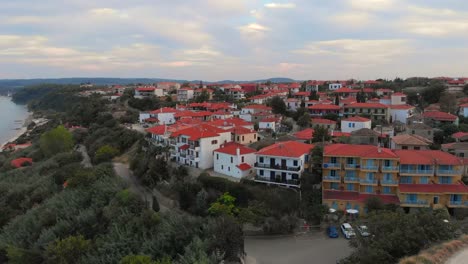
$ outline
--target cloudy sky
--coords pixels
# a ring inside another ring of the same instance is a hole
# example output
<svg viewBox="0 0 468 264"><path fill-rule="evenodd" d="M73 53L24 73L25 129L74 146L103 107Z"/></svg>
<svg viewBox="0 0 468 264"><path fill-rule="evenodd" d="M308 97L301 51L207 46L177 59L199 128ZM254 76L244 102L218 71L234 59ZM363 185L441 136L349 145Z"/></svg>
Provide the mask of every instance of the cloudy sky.
<svg viewBox="0 0 468 264"><path fill-rule="evenodd" d="M468 76L468 0L279 0L275 1L249 0L35 0L1 0L0 17L0 78L79 77L156 77L186 79L201 79L213 81L227 79L246 80L273 77L288 77L298 79L342 79L351 78L366 79L420 76Z"/></svg>

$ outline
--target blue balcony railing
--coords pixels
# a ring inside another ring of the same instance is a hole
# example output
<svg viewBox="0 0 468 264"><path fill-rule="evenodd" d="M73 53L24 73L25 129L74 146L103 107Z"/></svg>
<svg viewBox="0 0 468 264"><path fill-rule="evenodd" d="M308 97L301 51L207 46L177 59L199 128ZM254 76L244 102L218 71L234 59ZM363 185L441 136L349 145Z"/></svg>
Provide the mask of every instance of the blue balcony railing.
<svg viewBox="0 0 468 264"><path fill-rule="evenodd" d="M437 174L451 174L449 175L457 174L461 174L461 171L459 170L446 170L438 169L437 172Z"/></svg>
<svg viewBox="0 0 468 264"><path fill-rule="evenodd" d="M328 180L339 181L341 180L340 176L336 176L326 175L328 176L324 176L324 180Z"/></svg>
<svg viewBox="0 0 468 264"><path fill-rule="evenodd" d="M398 166L382 166L382 170L385 171L397 171L399 169Z"/></svg>
<svg viewBox="0 0 468 264"><path fill-rule="evenodd" d="M400 173L415 174L433 174L434 171L432 169L430 170L422 170L406 169L401 169L400 167Z"/></svg>
<svg viewBox="0 0 468 264"><path fill-rule="evenodd" d="M398 181L394 180L381 180L381 184L394 185L398 184Z"/></svg>
<svg viewBox="0 0 468 264"><path fill-rule="evenodd" d="M427 201L423 200L407 200L402 203L406 204L421 205L427 205L428 203Z"/></svg>
<svg viewBox="0 0 468 264"><path fill-rule="evenodd" d="M360 169L369 170L377 170L378 168L378 166L374 165L365 165L360 167L362 168Z"/></svg>
<svg viewBox="0 0 468 264"><path fill-rule="evenodd" d="M463 201L459 200L456 201L452 200L448 202L451 204L449 205L462 205L463 203Z"/></svg>
<svg viewBox="0 0 468 264"><path fill-rule="evenodd" d="M364 183L375 184L377 183L377 179L360 179L360 181L359 179L360 183Z"/></svg>
<svg viewBox="0 0 468 264"><path fill-rule="evenodd" d="M346 163L345 168L352 169L359 168L360 165L358 164L347 164Z"/></svg>
<svg viewBox="0 0 468 264"><path fill-rule="evenodd" d="M341 168L341 164L339 163L324 163L323 167L326 168Z"/></svg>
<svg viewBox="0 0 468 264"><path fill-rule="evenodd" d="M349 177L345 176L344 181L347 182L359 182L359 178L355 177Z"/></svg>

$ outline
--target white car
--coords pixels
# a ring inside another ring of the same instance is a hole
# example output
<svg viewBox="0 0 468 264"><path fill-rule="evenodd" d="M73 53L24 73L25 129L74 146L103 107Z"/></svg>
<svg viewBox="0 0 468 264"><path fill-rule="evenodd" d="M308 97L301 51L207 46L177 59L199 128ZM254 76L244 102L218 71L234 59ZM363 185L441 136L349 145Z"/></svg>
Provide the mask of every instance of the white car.
<svg viewBox="0 0 468 264"><path fill-rule="evenodd" d="M358 225L357 229L360 234L362 237L366 237L370 236L369 230L368 230L367 226L363 225L359 226Z"/></svg>
<svg viewBox="0 0 468 264"><path fill-rule="evenodd" d="M343 223L341 226L341 230L345 238L349 239L355 237L356 235L353 228L352 227L349 223Z"/></svg>

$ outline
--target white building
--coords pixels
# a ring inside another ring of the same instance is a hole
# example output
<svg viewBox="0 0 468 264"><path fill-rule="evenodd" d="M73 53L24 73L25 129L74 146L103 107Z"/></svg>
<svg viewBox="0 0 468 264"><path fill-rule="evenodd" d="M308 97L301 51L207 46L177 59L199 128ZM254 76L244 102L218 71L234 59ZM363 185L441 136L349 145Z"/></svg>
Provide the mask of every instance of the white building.
<svg viewBox="0 0 468 264"><path fill-rule="evenodd" d="M190 88L182 88L177 91L177 100L181 102L185 102L190 100L194 98L194 90Z"/></svg>
<svg viewBox="0 0 468 264"><path fill-rule="evenodd" d="M295 98L287 98L286 101L286 105L289 110L296 111L299 107L300 109L301 101L302 100Z"/></svg>
<svg viewBox="0 0 468 264"><path fill-rule="evenodd" d="M415 107L410 105L402 104L404 105L390 105L389 108L389 114L392 121L392 122L399 121L403 123L403 124L407 124L407 120L408 118L413 116Z"/></svg>
<svg viewBox="0 0 468 264"><path fill-rule="evenodd" d="M329 86L329 90L336 90L342 88L342 84L340 83L330 83Z"/></svg>
<svg viewBox="0 0 468 264"><path fill-rule="evenodd" d="M259 123L259 130L270 130L274 132L276 132L279 127L278 124L278 118L271 117L273 118L263 118Z"/></svg>
<svg viewBox="0 0 468 264"><path fill-rule="evenodd" d="M172 140L171 143L175 150L171 156L174 157L177 163L203 169L212 168L214 164L213 161L213 156L214 150L218 149L221 145L231 141L231 131L225 131L219 128L204 124L199 125L173 132L171 135Z"/></svg>
<svg viewBox="0 0 468 264"><path fill-rule="evenodd" d="M138 87L135 89L135 93L134 97L137 98L142 98L156 96L156 92L157 88L153 86L144 86L142 87ZM160 90L159 88L158 90Z"/></svg>
<svg viewBox="0 0 468 264"><path fill-rule="evenodd" d="M468 117L468 103L460 105L460 115L463 115L464 117Z"/></svg>
<svg viewBox="0 0 468 264"><path fill-rule="evenodd" d="M252 114L260 113L263 112L267 113L271 113L272 109L273 108L264 105L258 104L252 104L254 105L250 105L243 107L238 117L248 122L252 122Z"/></svg>
<svg viewBox="0 0 468 264"><path fill-rule="evenodd" d="M255 154L256 150L251 148L246 147L238 143L230 142L223 145L218 149L214 150L214 171L225 175L237 178L241 178L250 175L254 171L253 167L256 159Z"/></svg>
<svg viewBox="0 0 468 264"><path fill-rule="evenodd" d="M175 114L179 111L173 108L165 107L149 112L140 112L139 117L139 119L140 123L149 118L154 118L158 119L160 125L161 124L172 124L176 122L175 115Z"/></svg>
<svg viewBox="0 0 468 264"><path fill-rule="evenodd" d="M345 119L341 119L341 131L346 133L350 133L357 130L364 128L372 129L371 128L371 120L367 118L356 116Z"/></svg>
<svg viewBox="0 0 468 264"><path fill-rule="evenodd" d="M284 142L280 142L262 149L256 153L256 161L255 165L256 173L255 181L263 183L281 185L289 187L300 187L300 177L305 167L308 167L309 157L309 153L314 146L312 145L294 141L286 141Z"/></svg>
<svg viewBox="0 0 468 264"><path fill-rule="evenodd" d="M390 105L391 103L391 97L389 96L384 96L380 98L378 103L385 105Z"/></svg>
<svg viewBox="0 0 468 264"><path fill-rule="evenodd" d="M395 93L394 92L391 96L391 105L405 105L407 102L407 98L406 94L399 92Z"/></svg>

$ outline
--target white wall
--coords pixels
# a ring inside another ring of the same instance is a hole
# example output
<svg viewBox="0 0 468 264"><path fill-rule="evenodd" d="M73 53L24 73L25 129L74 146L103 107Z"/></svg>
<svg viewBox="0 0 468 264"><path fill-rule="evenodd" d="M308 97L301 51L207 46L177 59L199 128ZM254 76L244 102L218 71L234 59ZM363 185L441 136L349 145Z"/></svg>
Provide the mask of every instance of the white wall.
<svg viewBox="0 0 468 264"><path fill-rule="evenodd" d="M391 104L394 105L401 105L406 104L406 94L405 96L399 95L391 95ZM405 98L405 101L402 101L402 98Z"/></svg>
<svg viewBox="0 0 468 264"><path fill-rule="evenodd" d="M282 157L270 156L260 155L256 155L256 162L260 165L262 164L271 165L270 162L271 158L275 158L275 165L281 166L281 160L284 159L286 160L286 166L291 167L296 167L300 166L300 170L298 171L286 171L278 170L267 168L256 168L256 175L260 177L262 177L268 180L270 179L270 172L274 170L276 175L281 175L282 172L286 172L286 177L287 181L292 179L292 174L298 174L299 178L300 178L301 173L304 171L305 155L302 155L302 156L298 158ZM264 174L265 175L260 175L260 170L263 170ZM260 157L263 157L263 162L260 162ZM294 165L294 160L296 160L298 165Z"/></svg>
<svg viewBox="0 0 468 264"><path fill-rule="evenodd" d="M391 104L391 100L390 98L386 99L382 98L380 100L379 98L379 103L386 105L390 105Z"/></svg>
<svg viewBox="0 0 468 264"><path fill-rule="evenodd" d="M464 107L463 110L463 115L464 117L468 117L468 107Z"/></svg>
<svg viewBox="0 0 468 264"><path fill-rule="evenodd" d="M372 129L371 128L371 122L370 120L366 122L362 122L346 121L342 120L341 123L341 131L343 132L350 133L357 130L364 128Z"/></svg>
<svg viewBox="0 0 468 264"><path fill-rule="evenodd" d="M272 131L276 131L276 122L259 122L259 129L271 129Z"/></svg>
<svg viewBox="0 0 468 264"><path fill-rule="evenodd" d="M175 119L174 114L176 113L159 113L155 114L157 119L158 119L160 124L171 124L175 123Z"/></svg>
<svg viewBox="0 0 468 264"><path fill-rule="evenodd" d="M139 122L142 123L143 123L143 119L144 120L151 117L149 113L145 112L140 112L139 115Z"/></svg>
<svg viewBox="0 0 468 264"><path fill-rule="evenodd" d="M252 118L251 114L240 114L239 117L240 118L248 122L252 122Z"/></svg>
<svg viewBox="0 0 468 264"><path fill-rule="evenodd" d="M222 174L237 178L241 178L247 174L249 174L249 170L244 172L240 170L237 166L242 163L248 164L252 166L252 170L254 170L254 164L256 159L255 157L255 153L246 154L238 156L236 155L231 155L218 152L214 152L214 171ZM231 157L233 158L233 162L231 164ZM244 162L242 162L242 157L244 157Z"/></svg>
<svg viewBox="0 0 468 264"><path fill-rule="evenodd" d="M408 113L413 110L412 109L406 110L408 109L389 109L389 112L393 122L398 121L402 122L402 123L406 124L408 116L412 116Z"/></svg>

